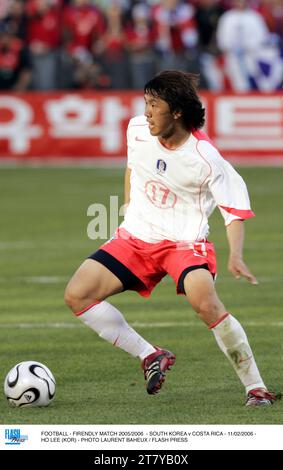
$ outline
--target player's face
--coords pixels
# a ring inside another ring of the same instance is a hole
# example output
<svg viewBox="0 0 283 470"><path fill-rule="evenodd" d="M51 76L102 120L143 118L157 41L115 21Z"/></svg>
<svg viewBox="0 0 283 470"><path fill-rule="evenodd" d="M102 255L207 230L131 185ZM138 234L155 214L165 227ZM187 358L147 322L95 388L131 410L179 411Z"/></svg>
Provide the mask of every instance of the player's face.
<svg viewBox="0 0 283 470"><path fill-rule="evenodd" d="M168 137L174 134L175 127L176 121L174 117L171 113L167 102L157 97L153 96L149 94L144 94L145 104L145 115L149 124L149 128L151 135L156 136L164 137Z"/></svg>

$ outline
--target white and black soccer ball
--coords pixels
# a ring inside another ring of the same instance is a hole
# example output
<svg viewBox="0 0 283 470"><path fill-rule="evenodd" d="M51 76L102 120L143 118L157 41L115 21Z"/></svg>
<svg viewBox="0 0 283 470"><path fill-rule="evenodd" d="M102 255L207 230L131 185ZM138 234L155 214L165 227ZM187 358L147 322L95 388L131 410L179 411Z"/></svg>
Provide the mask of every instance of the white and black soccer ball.
<svg viewBox="0 0 283 470"><path fill-rule="evenodd" d="M34 361L26 361L17 364L10 370L5 379L4 386L4 392L8 401L13 405L19 407L48 406L55 396L56 384L54 376L47 366L41 363Z"/></svg>

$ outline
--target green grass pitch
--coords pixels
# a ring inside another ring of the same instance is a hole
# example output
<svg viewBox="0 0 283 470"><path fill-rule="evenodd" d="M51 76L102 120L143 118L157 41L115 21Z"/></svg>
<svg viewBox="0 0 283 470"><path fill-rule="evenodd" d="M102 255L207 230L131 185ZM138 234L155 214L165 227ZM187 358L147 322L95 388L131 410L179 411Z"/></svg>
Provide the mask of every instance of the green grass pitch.
<svg viewBox="0 0 283 470"><path fill-rule="evenodd" d="M87 236L87 226L91 219L87 214L87 208L94 203L109 205L109 196L119 194L122 205L123 170L119 169L106 170L91 168L1 168L0 173L0 307L0 374L1 388L6 374L13 365L24 360L35 360L45 363L53 372L57 381L57 392L55 400L48 408L18 409L9 406L2 391L0 398L0 424L281 424L283 420L283 403L278 402L272 407L252 410L244 408L244 390L228 362L218 348L212 335L196 316L183 297L176 296L174 284L168 277L156 288L151 298L146 300L131 292L114 297L109 300L122 311L129 322L151 342L174 351L177 356L176 365L168 374L161 393L155 396L148 396L139 362L99 338L69 312L63 301L63 293L67 280L82 261L101 244L100 240L90 240ZM235 281L226 269L227 247L224 224L217 210L211 220L211 240L215 243L218 256L218 272L217 289L227 308L241 321L247 332L263 377L269 387L277 392L283 389L282 363L283 359L283 315L282 311L283 289L283 265L282 168L242 168L238 170L246 180L256 218L246 222L245 260L260 282L259 286L251 286L244 280Z"/></svg>

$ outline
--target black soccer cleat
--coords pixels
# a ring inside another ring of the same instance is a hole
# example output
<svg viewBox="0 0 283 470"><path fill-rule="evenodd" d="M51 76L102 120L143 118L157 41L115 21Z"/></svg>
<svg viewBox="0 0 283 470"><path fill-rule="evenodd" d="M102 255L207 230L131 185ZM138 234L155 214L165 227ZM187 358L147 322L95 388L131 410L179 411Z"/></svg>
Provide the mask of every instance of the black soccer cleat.
<svg viewBox="0 0 283 470"><path fill-rule="evenodd" d="M146 386L148 394L154 394L158 393L162 385L165 380L165 371L170 370L170 366L174 365L176 357L172 352L163 349L157 348L156 351L145 358L142 363L142 367L144 371L144 377L146 381Z"/></svg>

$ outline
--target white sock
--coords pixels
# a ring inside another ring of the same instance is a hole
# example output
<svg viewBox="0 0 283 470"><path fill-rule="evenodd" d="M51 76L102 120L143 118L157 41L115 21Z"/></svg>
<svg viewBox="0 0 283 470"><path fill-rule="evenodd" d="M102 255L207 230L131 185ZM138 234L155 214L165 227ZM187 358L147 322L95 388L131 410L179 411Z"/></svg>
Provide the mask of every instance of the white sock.
<svg viewBox="0 0 283 470"><path fill-rule="evenodd" d="M245 387L246 393L255 388L266 388L258 369L245 332L238 320L228 313L223 319L214 326L211 327L218 345L233 366L239 378Z"/></svg>
<svg viewBox="0 0 283 470"><path fill-rule="evenodd" d="M138 357L142 360L150 354L156 351L154 347L140 336L125 320L120 311L106 301L102 301L91 306L76 314L80 320L97 333L101 337L116 346L122 349L135 357Z"/></svg>

